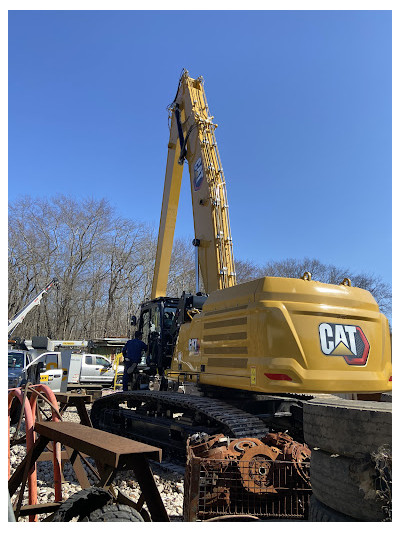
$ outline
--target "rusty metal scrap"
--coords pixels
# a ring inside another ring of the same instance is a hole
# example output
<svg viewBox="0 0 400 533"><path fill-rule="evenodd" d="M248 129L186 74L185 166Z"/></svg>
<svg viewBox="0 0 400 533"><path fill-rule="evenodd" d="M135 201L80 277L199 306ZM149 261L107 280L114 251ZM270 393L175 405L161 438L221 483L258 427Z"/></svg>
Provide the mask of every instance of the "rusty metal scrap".
<svg viewBox="0 0 400 533"><path fill-rule="evenodd" d="M210 437L202 435L200 439L188 440L187 469L192 504L186 518L190 520L195 518L194 508L198 518L204 519L230 513L236 516L239 512L262 516L282 516L305 517L308 504L308 500L311 489L309 477L309 467L311 452L307 446L295 441L287 433L268 433L264 438L231 438L221 434Z"/></svg>
<svg viewBox="0 0 400 533"><path fill-rule="evenodd" d="M272 472L274 467L274 463L280 453L280 449L261 444L247 449L238 462L238 465L241 475L243 486L248 491L260 494L270 492L276 493L277 492L273 484Z"/></svg>
<svg viewBox="0 0 400 533"><path fill-rule="evenodd" d="M309 468L308 468L311 455L311 452L307 445L294 441L288 434L279 432L281 433L269 433L262 440L265 444L278 447L281 451L284 461L290 461L293 463L297 473L305 482L310 483Z"/></svg>
<svg viewBox="0 0 400 533"><path fill-rule="evenodd" d="M276 492L267 479L269 474L274 468L273 463L277 461L293 463L297 473L303 480L309 483L308 465L310 460L311 452L307 445L299 443L284 432L269 433L261 439L253 438L247 438L231 439L222 434L218 434L208 438L202 438L200 443L192 440L193 444L189 444L192 455L206 459L214 460L232 460L237 462L244 487L253 492Z"/></svg>

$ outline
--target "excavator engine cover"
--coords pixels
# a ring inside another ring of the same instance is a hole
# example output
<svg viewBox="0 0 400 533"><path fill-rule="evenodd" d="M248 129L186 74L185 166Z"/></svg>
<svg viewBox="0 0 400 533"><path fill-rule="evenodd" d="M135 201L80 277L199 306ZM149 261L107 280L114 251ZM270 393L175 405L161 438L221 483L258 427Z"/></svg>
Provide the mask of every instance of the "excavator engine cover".
<svg viewBox="0 0 400 533"><path fill-rule="evenodd" d="M200 313L196 314L190 322L181 326L169 377L191 380L201 384L266 393L308 393L360 392L369 393L391 391L391 348L388 320L379 310L377 303L368 291L345 284L336 285L303 279L266 277L210 293Z"/></svg>

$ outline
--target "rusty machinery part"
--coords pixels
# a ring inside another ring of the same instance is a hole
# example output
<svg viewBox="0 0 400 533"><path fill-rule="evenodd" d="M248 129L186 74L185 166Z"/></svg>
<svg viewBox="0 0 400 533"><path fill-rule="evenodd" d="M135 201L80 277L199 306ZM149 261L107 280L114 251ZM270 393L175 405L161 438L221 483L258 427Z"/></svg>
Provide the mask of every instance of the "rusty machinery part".
<svg viewBox="0 0 400 533"><path fill-rule="evenodd" d="M308 466L310 461L311 451L307 445L294 441L293 438L285 433L280 432L276 433L269 433L261 440L266 444L280 448L283 455L283 459L286 461L291 461L294 465L296 471L300 478L308 484L310 484L310 479Z"/></svg>
<svg viewBox="0 0 400 533"><path fill-rule="evenodd" d="M196 439L189 437L187 444L190 448L195 456L199 457L203 457L211 459L220 459L239 458L248 449L252 447L263 445L262 441L260 439L247 437L233 440L223 434L219 434L209 437L207 441L203 434L200 444L196 444Z"/></svg>
<svg viewBox="0 0 400 533"><path fill-rule="evenodd" d="M228 441L224 434L220 433L211 437L202 434L201 439L196 435L189 437L187 442L187 446L190 446L196 456L209 456L211 449L217 444L220 446ZM197 442L200 440L199 444ZM205 439L208 437L208 440Z"/></svg>
<svg viewBox="0 0 400 533"><path fill-rule="evenodd" d="M286 433L280 432L274 433L272 432L267 434L263 439L262 437L262 442L270 446L274 446L280 448L284 453L284 449L293 442L293 438Z"/></svg>
<svg viewBox="0 0 400 533"><path fill-rule="evenodd" d="M294 443L291 448L291 459L298 474L307 484L310 484L310 476L309 469L304 466L309 465L311 456L311 450L305 445L298 443Z"/></svg>
<svg viewBox="0 0 400 533"><path fill-rule="evenodd" d="M232 456L227 450L226 446L220 446L209 449L203 457L206 457L207 459L214 460L223 460L230 459Z"/></svg>
<svg viewBox="0 0 400 533"><path fill-rule="evenodd" d="M256 438L244 438L240 439L236 439L230 442L228 446L228 451L231 455L235 455L239 456L244 454L248 449L257 446L263 445L262 441Z"/></svg>
<svg viewBox="0 0 400 533"><path fill-rule="evenodd" d="M261 447L265 450L266 445L276 456L281 462L275 464L274 468L285 469L285 462L291 462L294 466L294 468L300 478L309 485L310 484L309 465L311 454L310 449L305 445L293 440L288 434L279 432L281 433L270 433L261 439L253 438L230 439L221 434L216 435L205 440L205 436L203 436L203 442L198 445L190 445L190 439L188 439L188 445L195 456L202 457L212 460L241 459L245 460L244 455L248 450ZM265 472L264 467L261 471Z"/></svg>
<svg viewBox="0 0 400 533"><path fill-rule="evenodd" d="M243 487L250 492L260 494L269 492L276 493L276 489L273 485L272 473L274 466L274 462L281 453L279 449L274 447L270 447L264 444L248 448L239 461L238 465L242 480Z"/></svg>

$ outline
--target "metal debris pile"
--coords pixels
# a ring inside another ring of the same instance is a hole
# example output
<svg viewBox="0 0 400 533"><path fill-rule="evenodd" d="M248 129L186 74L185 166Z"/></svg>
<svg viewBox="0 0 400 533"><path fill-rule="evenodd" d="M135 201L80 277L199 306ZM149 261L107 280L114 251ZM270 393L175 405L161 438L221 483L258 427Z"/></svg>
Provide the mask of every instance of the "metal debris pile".
<svg viewBox="0 0 400 533"><path fill-rule="evenodd" d="M188 441L187 452L187 464L185 478L184 518L188 521L199 519L203 520L223 515L247 515L263 517L307 518L308 501L311 491L309 472L311 451L307 446L295 441L288 434L281 433L269 433L261 439L253 438L232 439L221 434L210 437L194 436Z"/></svg>

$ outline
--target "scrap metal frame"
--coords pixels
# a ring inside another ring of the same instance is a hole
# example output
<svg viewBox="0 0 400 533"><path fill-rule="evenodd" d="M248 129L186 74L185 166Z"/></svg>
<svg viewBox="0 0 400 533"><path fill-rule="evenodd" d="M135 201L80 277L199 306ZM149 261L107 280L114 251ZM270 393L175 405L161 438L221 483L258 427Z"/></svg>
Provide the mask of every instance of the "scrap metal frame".
<svg viewBox="0 0 400 533"><path fill-rule="evenodd" d="M82 465L79 472L78 458L84 459L84 455L93 457L98 471L92 470L98 479L96 485L109 491L116 501L129 505L142 513L145 519L155 521L170 521L158 490L147 459L161 461L161 449L86 426L70 422L37 422L34 429L40 436L19 465L9 480L8 485L10 496L14 495L18 488L43 452L51 440L65 445L67 455L71 462L83 488L90 485ZM136 479L142 492L141 497L135 502L121 493L115 491L112 482L117 472L122 470L133 470ZM53 513L59 508L62 501L43 504L22 506L18 516L34 515L44 513ZM150 518L142 507L145 502L149 510ZM51 515L43 521L51 521Z"/></svg>

